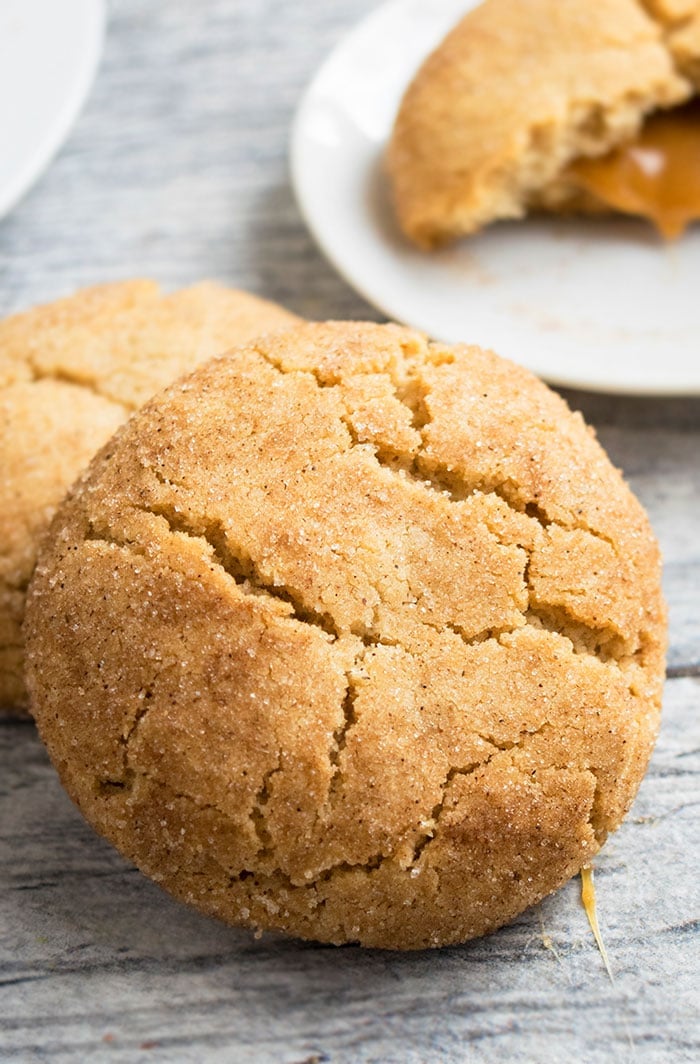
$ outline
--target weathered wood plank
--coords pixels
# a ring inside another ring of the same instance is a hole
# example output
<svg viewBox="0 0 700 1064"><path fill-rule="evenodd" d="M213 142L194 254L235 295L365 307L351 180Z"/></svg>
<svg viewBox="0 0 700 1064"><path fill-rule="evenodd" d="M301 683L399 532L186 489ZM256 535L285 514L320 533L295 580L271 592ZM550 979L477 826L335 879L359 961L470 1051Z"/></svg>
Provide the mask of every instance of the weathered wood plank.
<svg viewBox="0 0 700 1064"><path fill-rule="evenodd" d="M673 671L700 664L700 470L700 425L697 432L674 431L667 428L632 429L619 426L599 426L599 437L615 464L623 469L632 488L646 507L662 548L665 562L664 583L669 609L670 640L669 664Z"/></svg>
<svg viewBox="0 0 700 1064"><path fill-rule="evenodd" d="M61 790L31 725L7 724L0 728L1 793L0 798L0 978L4 1018L0 1040L2 1060L140 1059L142 1042L156 1041L167 1059L296 1061L317 1053L327 1060L447 1061L472 1060L559 1060L574 1047L593 1063L636 1056L648 1061L690 1060L700 1047L697 1001L698 956L693 944L700 910L700 889L690 853L700 845L700 679L679 679L668 683L663 732L631 816L595 862L600 918L616 979L611 987L588 929L576 881L493 937L458 948L412 956L309 946L268 934L257 942L250 933L225 928L180 906L132 869L88 828ZM557 954L544 946L543 935L548 935Z"/></svg>
<svg viewBox="0 0 700 1064"><path fill-rule="evenodd" d="M575 1046L592 1062L623 1058L633 1048L648 1061L689 1060L700 1047L697 1005L698 954L693 944L700 910L700 889L690 851L700 845L700 680L684 679L668 683L664 727L649 772L629 819L596 860L601 923L615 972L614 986L607 979L585 921L576 880L505 930L481 942L441 952L407 955L307 946L267 934L259 943L249 933L227 929L182 908L136 872L88 828L61 790L31 725L0 727L0 876L2 880L0 962L4 1020L0 1037L2 1060L26 1060L48 1051L53 1059L132 1060L143 1042L153 1041L180 1060L224 1060L236 1045L240 1060L293 1061L322 1052L331 1060L463 1060L467 1044L474 1059L534 1060L545 1045L555 1061ZM543 945L548 934L557 954Z"/></svg>

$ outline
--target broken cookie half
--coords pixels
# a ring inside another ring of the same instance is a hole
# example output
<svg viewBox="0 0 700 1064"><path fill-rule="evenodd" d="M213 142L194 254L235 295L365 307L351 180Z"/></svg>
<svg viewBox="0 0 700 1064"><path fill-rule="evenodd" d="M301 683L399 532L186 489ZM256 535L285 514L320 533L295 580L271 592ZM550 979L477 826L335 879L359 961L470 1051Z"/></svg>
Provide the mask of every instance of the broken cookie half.
<svg viewBox="0 0 700 1064"><path fill-rule="evenodd" d="M399 221L408 238L427 248L467 235L499 219L518 218L533 210L597 213L611 210L648 217L666 238L678 237L700 212L700 0L487 0L467 14L426 60L402 100L388 151L388 169Z"/></svg>

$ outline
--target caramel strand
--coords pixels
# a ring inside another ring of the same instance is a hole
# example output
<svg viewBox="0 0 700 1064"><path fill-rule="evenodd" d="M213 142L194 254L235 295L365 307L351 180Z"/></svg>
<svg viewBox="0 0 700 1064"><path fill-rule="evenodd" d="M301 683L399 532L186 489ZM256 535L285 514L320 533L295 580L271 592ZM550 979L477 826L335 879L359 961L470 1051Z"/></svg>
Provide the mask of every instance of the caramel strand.
<svg viewBox="0 0 700 1064"><path fill-rule="evenodd" d="M593 869L591 865L584 865L580 870L581 884L581 899L592 931L610 980L614 982L613 976L605 946L602 937L597 917L596 904L596 898Z"/></svg>

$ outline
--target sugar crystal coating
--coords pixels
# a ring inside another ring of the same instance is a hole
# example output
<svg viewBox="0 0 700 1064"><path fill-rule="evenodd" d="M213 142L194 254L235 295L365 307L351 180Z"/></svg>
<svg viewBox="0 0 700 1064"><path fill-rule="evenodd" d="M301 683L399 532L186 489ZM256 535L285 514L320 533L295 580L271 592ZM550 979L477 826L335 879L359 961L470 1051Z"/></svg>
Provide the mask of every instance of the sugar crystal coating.
<svg viewBox="0 0 700 1064"><path fill-rule="evenodd" d="M300 326L212 361L147 405L105 447L59 511L29 592L27 632L32 710L62 780L89 820L143 870L180 898L229 922L278 929L315 940L418 949L464 940L497 927L573 875L620 823L644 773L658 723L665 637L658 551L643 511L578 415L529 373L478 348L440 346L397 326L335 323Z"/></svg>

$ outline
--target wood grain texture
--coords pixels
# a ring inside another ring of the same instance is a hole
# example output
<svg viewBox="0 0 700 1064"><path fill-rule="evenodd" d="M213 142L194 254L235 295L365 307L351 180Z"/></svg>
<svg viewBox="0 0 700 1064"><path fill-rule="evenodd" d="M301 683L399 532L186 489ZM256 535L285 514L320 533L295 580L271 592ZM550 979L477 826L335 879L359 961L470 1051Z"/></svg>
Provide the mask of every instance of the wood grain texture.
<svg viewBox="0 0 700 1064"><path fill-rule="evenodd" d="M260 941L189 912L143 878L90 830L62 792L31 724L0 724L0 1061L221 1062L528 1062L693 1061L700 1055L698 926L700 903L697 870L700 836L700 400L629 400L568 391L565 396L597 427L602 441L648 508L664 549L671 624L670 679L659 745L631 816L595 862L600 918L616 979L610 985L588 929L576 881L493 937L458 948L408 956L309 946L267 935ZM368 0L288 5L278 0L114 1L104 60L91 100L63 151L35 189L0 226L0 312L4 313L100 280L146 274L172 287L209 275L252 289L311 317L378 317L324 263L302 225L289 190L286 155L289 121L300 91L331 45L373 4Z"/></svg>

